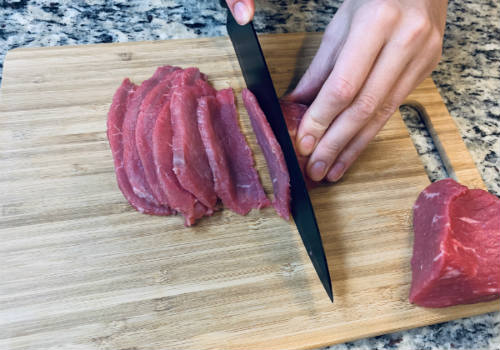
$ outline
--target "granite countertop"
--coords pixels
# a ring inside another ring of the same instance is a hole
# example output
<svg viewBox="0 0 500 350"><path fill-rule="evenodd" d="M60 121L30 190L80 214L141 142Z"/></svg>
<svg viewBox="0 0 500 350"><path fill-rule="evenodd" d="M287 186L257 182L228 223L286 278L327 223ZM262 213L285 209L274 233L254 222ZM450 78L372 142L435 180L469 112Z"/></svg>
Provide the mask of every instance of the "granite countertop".
<svg viewBox="0 0 500 350"><path fill-rule="evenodd" d="M175 0L86 0L67 1L55 0L2 0L0 4L0 83L4 57L8 50L17 47L67 45L91 43L117 42L226 35L224 23L225 17L217 1ZM495 0L463 1L450 1L449 5L442 60L432 76L471 153L490 192L500 197L500 8ZM500 311L483 315L333 346L328 349L500 349ZM310 31L323 31L339 5L340 1L314 0L257 0L255 24L259 33ZM447 176L435 148L425 129L414 112L407 108L402 111L431 180Z"/></svg>

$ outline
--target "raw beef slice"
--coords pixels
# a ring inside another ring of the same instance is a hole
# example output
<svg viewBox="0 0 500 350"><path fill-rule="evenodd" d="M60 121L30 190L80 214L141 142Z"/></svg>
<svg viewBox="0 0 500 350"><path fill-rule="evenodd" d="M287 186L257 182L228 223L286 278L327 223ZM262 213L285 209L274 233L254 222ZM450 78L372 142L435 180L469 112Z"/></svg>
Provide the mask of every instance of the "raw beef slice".
<svg viewBox="0 0 500 350"><path fill-rule="evenodd" d="M148 93L142 102L137 120L135 136L137 149L140 160L142 164L147 182L156 201L163 205L169 205L167 195L162 189L158 180L153 154L153 130L160 111L162 107L170 98L170 92L172 84L172 80L180 68L173 68L171 72L166 75L163 80Z"/></svg>
<svg viewBox="0 0 500 350"><path fill-rule="evenodd" d="M413 256L411 261L412 273L412 281L409 302L426 307L444 307L459 304L466 304L492 300L500 297L500 199L483 190L470 190L451 179L445 179L429 185L419 196L414 206L413 214L414 240Z"/></svg>
<svg viewBox="0 0 500 350"><path fill-rule="evenodd" d="M171 213L168 207L161 206L157 206L136 195L132 189L123 165L124 160L123 135L123 124L126 112L127 105L130 98L134 93L137 87L127 79L125 79L115 94L108 114L107 127L107 135L113 157L116 176L118 185L121 191L130 204L137 210L143 213L157 215L170 215Z"/></svg>
<svg viewBox="0 0 500 350"><path fill-rule="evenodd" d="M216 193L226 207L242 215L246 215L251 209L267 207L270 203L259 180L258 174L255 168L252 153L239 127L234 97L232 89L226 89L217 92L216 97L208 96L199 98L197 113L199 129L213 174Z"/></svg>
<svg viewBox="0 0 500 350"><path fill-rule="evenodd" d="M260 107L256 98L251 91L247 89L243 89L242 94L243 100L251 122L252 127L266 160L273 186L274 198L273 205L280 216L288 220L290 215L290 203L291 199L290 190L290 180L288 171L281 148L263 112Z"/></svg>
<svg viewBox="0 0 500 350"><path fill-rule="evenodd" d="M317 182L315 182L308 177L306 172L306 168L309 157L299 154L295 143L298 129L303 116L305 113L308 107L307 105L296 103L289 101L285 100L281 100L280 104L287 126L288 131L290 135L297 158L300 167L305 181L308 188L312 188L316 186Z"/></svg>
<svg viewBox="0 0 500 350"><path fill-rule="evenodd" d="M206 96L215 96L217 91L207 82L207 76L200 72L198 68L191 67L183 70L183 73L178 86L189 86L193 87L192 91L197 97Z"/></svg>
<svg viewBox="0 0 500 350"><path fill-rule="evenodd" d="M203 143L197 125L197 94L196 89L192 86L179 86L173 90L170 105L173 133L173 170L176 175L178 180L182 187L191 193L203 204L210 209L214 209L217 201L217 197L215 193L214 186L213 177Z"/></svg>
<svg viewBox="0 0 500 350"><path fill-rule="evenodd" d="M135 136L137 120L142 102L145 96L167 75L172 71L173 67L168 66L158 68L152 77L144 82L136 89L134 93L128 101L125 119L123 125L124 161L124 167L133 190L136 195L147 200L156 205L161 204L155 199L147 182L145 172L137 150Z"/></svg>
<svg viewBox="0 0 500 350"><path fill-rule="evenodd" d="M176 210L184 215L186 226L191 226L198 219L205 215L209 214L206 207L200 203L192 194L184 189L178 181L173 169L172 133L173 135L171 120L170 103L168 100L163 106L156 121L153 133L153 152L156 172L161 187L167 195L169 204L172 209Z"/></svg>

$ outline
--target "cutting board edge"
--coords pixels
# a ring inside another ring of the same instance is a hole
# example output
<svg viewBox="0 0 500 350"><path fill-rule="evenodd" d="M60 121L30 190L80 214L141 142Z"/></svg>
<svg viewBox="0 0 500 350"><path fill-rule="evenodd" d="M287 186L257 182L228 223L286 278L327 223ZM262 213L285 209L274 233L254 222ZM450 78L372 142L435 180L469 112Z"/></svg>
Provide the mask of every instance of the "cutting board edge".
<svg viewBox="0 0 500 350"><path fill-rule="evenodd" d="M403 104L408 105L416 109L430 134L449 177L469 187L487 190L486 185L472 156L461 134L456 122L447 109L432 78L429 76L406 98ZM425 94L426 99L417 98L418 94ZM449 120L452 122L443 123L443 120ZM474 167L467 166L472 163ZM431 109L434 113L430 113Z"/></svg>
<svg viewBox="0 0 500 350"><path fill-rule="evenodd" d="M392 334L442 323L486 314L492 312L498 312L500 298L492 301L472 304L459 305L441 309L437 308L435 309L416 307L426 312L430 312L435 313L452 311L461 312L460 309L467 308L468 312L462 312L458 317L454 314L426 318L403 327L398 327L400 320L397 313L387 316L393 316L394 320L390 323L395 325L387 329L373 330L360 335L340 337L333 342L324 341L310 342L306 342L309 339L325 338L324 334L330 334L337 330L333 327L322 327L322 329L307 335L307 339L294 339L302 337L305 334L299 333L292 336L287 336L283 342L283 338L276 337L270 343L269 340L258 342L252 342L243 344L239 343L234 344L234 349L258 349L262 348L279 350L284 348L301 350L306 349L318 349L330 346L378 336ZM352 327L363 326L363 324L357 325L358 322L351 322L346 325ZM387 326L380 326L381 329ZM299 343L303 340L302 344ZM386 316L380 318L388 317Z"/></svg>

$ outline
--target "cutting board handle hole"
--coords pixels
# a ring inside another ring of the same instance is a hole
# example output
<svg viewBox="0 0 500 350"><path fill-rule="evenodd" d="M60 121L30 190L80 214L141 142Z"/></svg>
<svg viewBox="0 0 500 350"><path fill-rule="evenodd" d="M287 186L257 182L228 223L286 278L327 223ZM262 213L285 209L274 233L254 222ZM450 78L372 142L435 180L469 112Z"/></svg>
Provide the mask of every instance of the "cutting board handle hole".
<svg viewBox="0 0 500 350"><path fill-rule="evenodd" d="M400 106L399 110L403 119L419 156L423 163L428 176L432 182L446 178L452 178L456 180L456 175L449 159L443 147L428 115L424 107L418 102L411 101Z"/></svg>

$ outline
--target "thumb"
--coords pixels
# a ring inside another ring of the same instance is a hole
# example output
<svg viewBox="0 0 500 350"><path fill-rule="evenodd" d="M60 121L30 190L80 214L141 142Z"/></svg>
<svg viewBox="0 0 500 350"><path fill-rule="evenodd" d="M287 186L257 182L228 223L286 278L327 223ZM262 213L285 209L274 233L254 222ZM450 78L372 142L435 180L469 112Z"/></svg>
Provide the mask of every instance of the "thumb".
<svg viewBox="0 0 500 350"><path fill-rule="evenodd" d="M225 0L228 6L235 19L240 25L244 25L248 23L253 19L255 8L254 0Z"/></svg>

